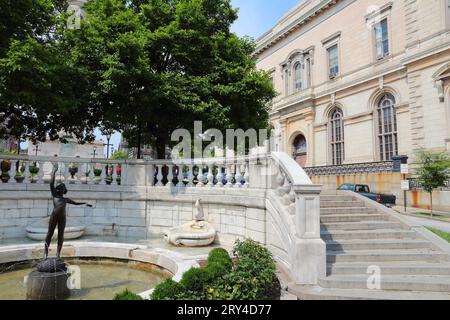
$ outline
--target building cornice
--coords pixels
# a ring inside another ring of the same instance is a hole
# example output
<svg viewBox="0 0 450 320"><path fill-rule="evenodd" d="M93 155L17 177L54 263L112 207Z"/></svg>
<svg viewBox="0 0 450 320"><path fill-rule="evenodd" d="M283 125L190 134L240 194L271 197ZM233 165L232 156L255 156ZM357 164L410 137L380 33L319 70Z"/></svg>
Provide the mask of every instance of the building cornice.
<svg viewBox="0 0 450 320"><path fill-rule="evenodd" d="M309 10L304 14L300 16L300 17L277 33L270 35L274 29L271 31L267 32L261 37L257 41L262 43L258 44L256 49L253 55L257 55L261 53L288 36L300 28L307 23L314 19L328 9L341 0L324 0Z"/></svg>

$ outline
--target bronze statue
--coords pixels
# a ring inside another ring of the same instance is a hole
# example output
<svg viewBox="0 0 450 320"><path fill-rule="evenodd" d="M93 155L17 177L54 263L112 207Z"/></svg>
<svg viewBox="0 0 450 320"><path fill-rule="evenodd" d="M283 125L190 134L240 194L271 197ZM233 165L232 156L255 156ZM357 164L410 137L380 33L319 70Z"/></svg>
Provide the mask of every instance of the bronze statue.
<svg viewBox="0 0 450 320"><path fill-rule="evenodd" d="M68 198L65 198L64 195L67 194L67 189L64 183L62 183L55 187L55 177L58 170L58 164L54 164L50 185L51 192L53 198L54 208L50 218L48 231L45 242L45 252L44 259L48 259L48 254L49 248L56 226L58 226L57 258L60 259L61 251L63 246L64 238L64 234L66 223L66 204L70 204L78 206L83 205L87 205L88 207L92 207L92 205L84 203L78 203Z"/></svg>

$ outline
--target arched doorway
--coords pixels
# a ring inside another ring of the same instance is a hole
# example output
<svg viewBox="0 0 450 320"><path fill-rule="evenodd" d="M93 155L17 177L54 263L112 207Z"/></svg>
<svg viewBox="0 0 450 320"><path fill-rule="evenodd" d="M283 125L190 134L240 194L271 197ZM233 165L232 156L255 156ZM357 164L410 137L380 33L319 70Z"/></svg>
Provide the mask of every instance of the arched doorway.
<svg viewBox="0 0 450 320"><path fill-rule="evenodd" d="M295 160L301 167L305 167L306 166L307 158L307 142L305 137L301 134L300 134L295 137L292 147L293 149L293 156Z"/></svg>

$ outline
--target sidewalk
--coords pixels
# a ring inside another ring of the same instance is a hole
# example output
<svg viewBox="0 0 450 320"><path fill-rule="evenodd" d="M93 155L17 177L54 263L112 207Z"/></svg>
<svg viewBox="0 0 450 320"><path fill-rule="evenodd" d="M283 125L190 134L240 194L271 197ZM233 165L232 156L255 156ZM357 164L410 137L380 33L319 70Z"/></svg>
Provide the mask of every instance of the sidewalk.
<svg viewBox="0 0 450 320"><path fill-rule="evenodd" d="M407 207L407 211L406 212L407 214L411 214L424 213L431 214L431 210L424 209L418 208ZM449 217L450 219L450 212L434 211L433 210L433 214L438 216ZM404 207L402 206L397 206L393 207L393 209L398 212L404 214L405 212Z"/></svg>
<svg viewBox="0 0 450 320"><path fill-rule="evenodd" d="M434 215L439 215L443 217L448 217L449 221L441 220L435 218L429 217L424 217L413 215L419 213L431 213L431 210L412 208L407 208L407 212L405 215L404 207L397 206L393 208L393 209L401 214L405 216L405 218L412 222L417 223L425 227L437 229L445 232L450 233L450 213L446 212L434 212Z"/></svg>

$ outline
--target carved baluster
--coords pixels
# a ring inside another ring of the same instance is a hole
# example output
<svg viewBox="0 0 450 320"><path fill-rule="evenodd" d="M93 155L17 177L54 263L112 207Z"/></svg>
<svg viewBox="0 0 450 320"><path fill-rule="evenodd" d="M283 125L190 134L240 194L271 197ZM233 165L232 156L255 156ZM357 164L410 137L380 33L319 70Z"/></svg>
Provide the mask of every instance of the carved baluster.
<svg viewBox="0 0 450 320"><path fill-rule="evenodd" d="M115 164L110 166L112 182L110 183L113 185L118 185L117 178L118 177L117 172L118 168L118 164Z"/></svg>
<svg viewBox="0 0 450 320"><path fill-rule="evenodd" d="M220 164L218 164L217 171L217 182L216 187L221 188L224 186L223 182L224 176L222 172L222 170L223 166Z"/></svg>
<svg viewBox="0 0 450 320"><path fill-rule="evenodd" d="M102 164L101 165L100 169L102 170L101 172L99 184L104 185L106 185L107 170L107 166L106 166Z"/></svg>
<svg viewBox="0 0 450 320"><path fill-rule="evenodd" d="M168 181L166 186L171 187L175 186L174 185L173 181L174 179L174 173L173 175L174 166L169 164L167 167L168 167L168 173L167 177Z"/></svg>
<svg viewBox="0 0 450 320"><path fill-rule="evenodd" d="M226 177L227 180L226 187L229 188L233 187L233 175L232 171L233 165L229 165L225 168L227 168L227 172Z"/></svg>
<svg viewBox="0 0 450 320"><path fill-rule="evenodd" d="M70 163L64 163L64 170L63 174L64 178L64 183L68 184L70 183L69 179L70 175L69 167L70 169ZM43 168L44 168L43 164L42 167Z"/></svg>
<svg viewBox="0 0 450 320"><path fill-rule="evenodd" d="M245 168L244 179L245 181L244 186L245 188L249 188L250 186L250 180L249 167L246 163Z"/></svg>
<svg viewBox="0 0 450 320"><path fill-rule="evenodd" d="M187 187L192 187L194 186L193 179L194 181L193 166L192 164L190 165L188 165L188 182Z"/></svg>
<svg viewBox="0 0 450 320"><path fill-rule="evenodd" d="M203 181L204 180L203 177L203 169L202 165L199 165L197 166L198 170L197 178L198 182L196 186L197 187L202 187L204 186Z"/></svg>
<svg viewBox="0 0 450 320"><path fill-rule="evenodd" d="M89 175L88 184L95 184L95 172L94 174L95 168L95 163L91 163L90 166Z"/></svg>
<svg viewBox="0 0 450 320"><path fill-rule="evenodd" d="M178 173L177 178L178 180L177 187L180 187L178 188L184 187L184 175L183 171L184 169L184 165L180 164L179 166L178 164Z"/></svg>
<svg viewBox="0 0 450 320"><path fill-rule="evenodd" d="M44 166L45 162L43 161L39 161L37 164L39 170L37 176L37 183L40 184L44 184Z"/></svg>
<svg viewBox="0 0 450 320"><path fill-rule="evenodd" d="M156 186L160 187L163 186L164 186L163 183L163 172L162 174L163 165L156 165L158 173L157 174L157 178L156 176L157 181Z"/></svg>
<svg viewBox="0 0 450 320"><path fill-rule="evenodd" d="M23 164L25 168L24 175L25 179L24 180L25 183L30 182L30 167L29 169L30 163L26 161L24 161Z"/></svg>
<svg viewBox="0 0 450 320"><path fill-rule="evenodd" d="M208 178L207 186L209 187L213 187L214 185L214 177L213 168L213 164L209 164L211 165L208 165L208 173L207 180Z"/></svg>
<svg viewBox="0 0 450 320"><path fill-rule="evenodd" d="M80 163L74 163L75 169L76 167L75 180L75 184L81 184L82 182L82 164Z"/></svg>
<svg viewBox="0 0 450 320"><path fill-rule="evenodd" d="M242 186L242 177L243 179L242 172L241 173L242 166L239 164L236 165L236 170L235 181L236 179L235 187L237 188L241 188Z"/></svg>
<svg viewBox="0 0 450 320"><path fill-rule="evenodd" d="M10 177L9 183L15 183L17 182L15 178L17 173L16 164L17 166L17 161L15 160L11 160ZM20 173L20 170L19 171Z"/></svg>

